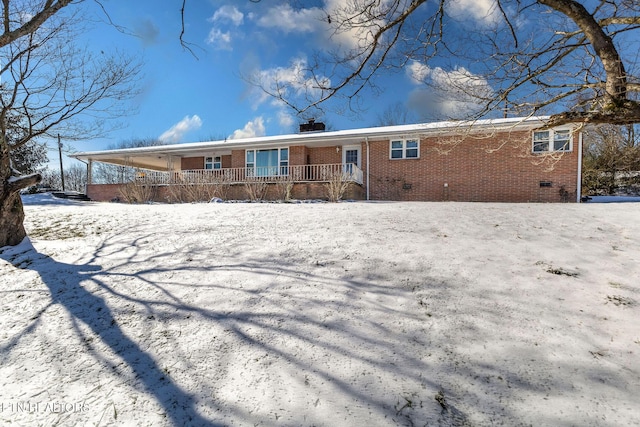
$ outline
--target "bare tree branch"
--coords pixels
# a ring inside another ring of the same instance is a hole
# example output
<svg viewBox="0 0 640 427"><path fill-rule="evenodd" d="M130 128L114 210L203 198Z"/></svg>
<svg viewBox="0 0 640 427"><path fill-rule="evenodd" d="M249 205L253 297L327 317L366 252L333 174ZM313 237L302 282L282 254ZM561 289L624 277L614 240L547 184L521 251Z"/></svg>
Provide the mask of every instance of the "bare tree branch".
<svg viewBox="0 0 640 427"><path fill-rule="evenodd" d="M108 55L103 53L96 55L76 47L73 42L82 27L82 21L73 8L68 8L69 13L57 14L65 6L76 5L82 1L44 0L22 1L3 0L3 33L0 37L0 61L2 65L2 82L0 86L0 246L17 244L25 237L23 224L24 214L18 191L40 181L40 174L22 176L11 166L11 152L39 138L61 133L68 139L93 137L102 133L107 120L126 113L126 100L136 95L136 80L140 64L135 60L120 54Z"/></svg>
<svg viewBox="0 0 640 427"><path fill-rule="evenodd" d="M0 48L26 35L34 32L39 28L50 18L63 8L69 5L73 0L69 0L47 1L43 6L40 11L33 16L25 23L15 29L11 30L9 25L10 3L11 0L3 0L4 30L3 34L0 37Z"/></svg>
<svg viewBox="0 0 640 427"><path fill-rule="evenodd" d="M423 82L436 92L444 90L443 77L450 89L466 98L476 97L477 107L472 111L458 111L458 118L475 118L503 109L505 103L523 114L564 109L567 114L555 116L554 124L568 119L588 122L606 120L640 122L636 97L640 86L640 76L627 72L638 68L638 58L626 49L621 57L617 38L625 36L627 40L640 30L640 4L630 0L603 0L589 5L573 0L520 0L516 2L497 0L484 18L477 17L475 26L466 26L451 13L453 3L448 0L433 2L397 0L382 2L374 0L354 0L328 12L335 37L351 35L356 48L317 53L318 59L302 70L297 81L256 82L264 92L293 108L298 114L322 107L331 100L342 98L351 105L365 87L376 88L375 77L382 73L417 63L424 68L427 77ZM313 82L312 91L303 94L294 88L304 81ZM455 65L449 70L441 69L443 61L467 65ZM479 84L485 84L494 91L478 91ZM522 31L526 26L535 27L528 36Z"/></svg>

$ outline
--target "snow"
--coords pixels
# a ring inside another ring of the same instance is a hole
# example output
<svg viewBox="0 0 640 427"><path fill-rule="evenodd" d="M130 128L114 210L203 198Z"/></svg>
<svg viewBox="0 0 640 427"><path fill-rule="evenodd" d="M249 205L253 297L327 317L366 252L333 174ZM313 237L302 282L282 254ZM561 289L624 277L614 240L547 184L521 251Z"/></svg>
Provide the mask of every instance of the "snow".
<svg viewBox="0 0 640 427"><path fill-rule="evenodd" d="M640 202L640 196L590 196L588 203L621 203L636 202Z"/></svg>
<svg viewBox="0 0 640 427"><path fill-rule="evenodd" d="M47 195L25 196L26 226L31 237L17 247L0 249L0 425L280 426L509 425L615 426L640 424L640 328L640 229L638 204L343 203L283 204L220 203L177 205L132 205L60 201Z"/></svg>

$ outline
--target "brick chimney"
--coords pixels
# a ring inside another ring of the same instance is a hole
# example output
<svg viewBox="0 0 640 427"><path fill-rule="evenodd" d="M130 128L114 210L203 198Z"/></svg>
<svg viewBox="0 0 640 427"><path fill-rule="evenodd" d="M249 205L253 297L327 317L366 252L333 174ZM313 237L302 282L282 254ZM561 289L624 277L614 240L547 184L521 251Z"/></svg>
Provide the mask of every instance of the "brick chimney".
<svg viewBox="0 0 640 427"><path fill-rule="evenodd" d="M325 124L321 122L315 122L315 119L310 119L309 118L308 123L301 123L299 129L300 129L300 133L311 132L320 132L325 130Z"/></svg>

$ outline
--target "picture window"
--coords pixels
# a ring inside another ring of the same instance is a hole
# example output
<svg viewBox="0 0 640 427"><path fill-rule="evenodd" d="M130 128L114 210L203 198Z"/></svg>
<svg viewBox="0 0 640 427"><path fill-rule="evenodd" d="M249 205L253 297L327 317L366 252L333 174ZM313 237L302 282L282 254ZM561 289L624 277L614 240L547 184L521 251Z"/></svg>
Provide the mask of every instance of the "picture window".
<svg viewBox="0 0 640 427"><path fill-rule="evenodd" d="M269 176L288 175L289 157L289 152L288 148L275 148L277 149L255 150L246 150L246 160L245 165L249 176Z"/></svg>

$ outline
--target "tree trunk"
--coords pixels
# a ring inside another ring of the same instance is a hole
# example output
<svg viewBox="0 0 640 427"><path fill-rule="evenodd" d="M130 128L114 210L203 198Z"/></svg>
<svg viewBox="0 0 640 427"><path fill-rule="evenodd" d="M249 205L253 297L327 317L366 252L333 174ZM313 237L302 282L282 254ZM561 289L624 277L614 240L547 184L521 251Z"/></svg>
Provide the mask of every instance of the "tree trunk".
<svg viewBox="0 0 640 427"><path fill-rule="evenodd" d="M593 111L581 112L569 112L553 115L546 125L550 127L573 122L592 123L627 124L640 122L640 103L628 97L628 87L627 73L618 51L612 39L592 14L580 2L573 0L536 0L541 4L545 5L566 16L577 25L589 42L596 55L601 61L606 77L604 83L603 104Z"/></svg>
<svg viewBox="0 0 640 427"><path fill-rule="evenodd" d="M24 213L20 192L21 189L37 184L41 181L41 174L35 174L24 176L15 176L11 166L9 146L0 135L0 247L7 246L14 246L20 243L26 236L26 232L23 225Z"/></svg>
<svg viewBox="0 0 640 427"><path fill-rule="evenodd" d="M0 247L7 246L14 246L20 243L26 236L26 232L23 225L24 215L24 210L19 192L7 195L3 190L0 194ZM6 187L6 180L3 186Z"/></svg>
<svg viewBox="0 0 640 427"><path fill-rule="evenodd" d="M596 20L595 16L590 13L580 2L572 0L537 0L541 3L563 14L573 21L580 29L591 45L601 62L606 74L605 89L604 99L606 103L617 105L624 102L627 98L627 74L616 47L611 38Z"/></svg>

